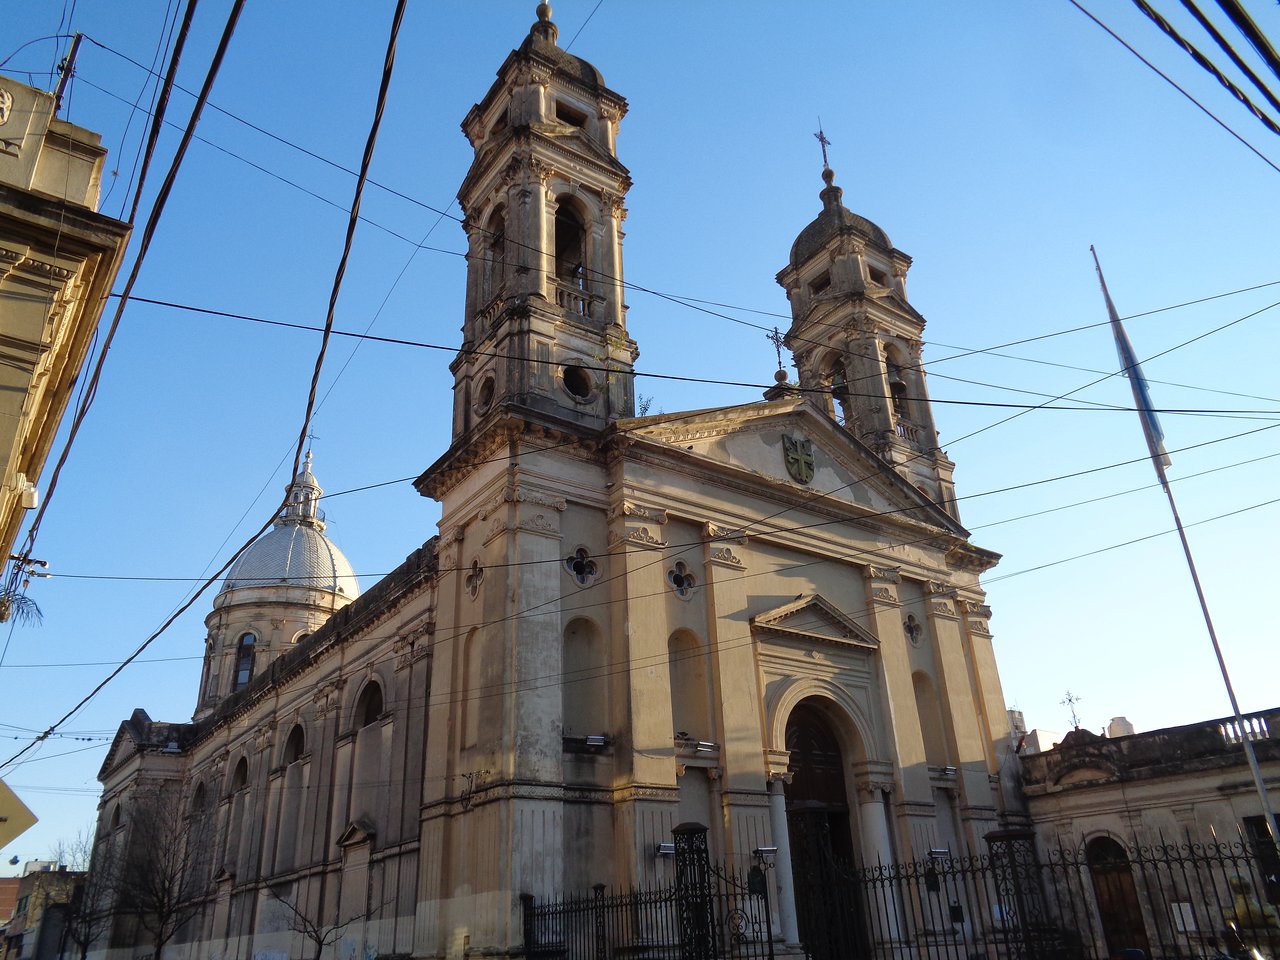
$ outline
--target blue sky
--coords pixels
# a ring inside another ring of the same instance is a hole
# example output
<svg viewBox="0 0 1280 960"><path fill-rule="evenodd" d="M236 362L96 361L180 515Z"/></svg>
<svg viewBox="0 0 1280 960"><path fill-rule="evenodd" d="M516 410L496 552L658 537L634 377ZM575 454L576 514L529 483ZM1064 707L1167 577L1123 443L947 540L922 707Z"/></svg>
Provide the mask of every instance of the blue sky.
<svg viewBox="0 0 1280 960"><path fill-rule="evenodd" d="M821 159L812 135L821 116L847 206L880 224L914 261L907 292L927 320L926 368L943 446L956 462L961 515L978 543L1005 555L987 580L1005 696L1035 726L1066 729L1068 688L1088 728L1125 714L1143 731L1229 713L1175 537L1163 536L1065 563L1070 558L1171 528L1132 412L1043 410L1024 414L987 404L1040 402L1116 371L1115 351L1105 326L1048 336L1106 320L1088 248L1096 243L1122 316L1280 280L1275 238L1280 177L1067 3L627 3L574 1L555 4L561 33L630 103L618 150L634 176L624 250L627 280L650 289L734 306L710 308L743 324L633 290L628 297L640 371L769 384L775 355L760 328L787 324L787 300L773 279L799 230L818 213ZM45 624L14 629L0 673L6 758L62 713L169 615L190 584L111 577L196 577L218 566L276 503L302 412L318 335L134 303L127 312L94 406L36 546L56 577L33 585ZM372 178L411 199L370 187L336 322L339 329L456 346L462 319L464 241L452 201L471 156L457 125L533 20L533 2L411 4ZM294 323L322 323L354 179L348 175L211 109L180 175L136 294ZM1163 416L1182 516L1195 525L1189 531L1244 710L1273 706L1276 659L1268 616L1276 511L1274 474L1280 455L1280 429L1223 439L1280 422L1269 414ZM219 107L349 169L357 166L371 112L392 4L369 4L249 3L211 100ZM419 474L448 445L451 352L337 340L331 349L314 426L317 475L329 493ZM1235 320L1240 322L1146 363L1158 407L1280 411L1276 327L1280 297L1278 286L1131 319L1128 328L1139 357L1152 357ZM118 176L102 210L119 214L145 118L130 112L147 76L116 53L151 63L165 10L161 3L77 0L73 26L117 53L86 43L64 115L102 133ZM107 739L136 705L158 719L185 720L193 709L209 595L64 728L72 735ZM0 854L34 859L92 820L105 739L48 741L5 776L43 821ZM404 482L325 500L332 535L368 586L434 533L438 509ZM1280 145L1124 0L1093 0L1093 11L1278 163ZM644 379L636 388L666 412L758 398L754 389ZM58 32L64 4L27 2L10 9L1 59L23 42ZM179 82L197 88L229 3L203 3ZM23 49L3 70L48 71L59 53L48 40ZM1128 384L1112 376L1075 398L1129 407ZM1138 462L1011 491L1006 488L1133 460ZM1274 35L1276 7L1254 2L1254 16ZM192 100L177 93L171 117L184 118ZM965 351L1043 337L989 354Z"/></svg>

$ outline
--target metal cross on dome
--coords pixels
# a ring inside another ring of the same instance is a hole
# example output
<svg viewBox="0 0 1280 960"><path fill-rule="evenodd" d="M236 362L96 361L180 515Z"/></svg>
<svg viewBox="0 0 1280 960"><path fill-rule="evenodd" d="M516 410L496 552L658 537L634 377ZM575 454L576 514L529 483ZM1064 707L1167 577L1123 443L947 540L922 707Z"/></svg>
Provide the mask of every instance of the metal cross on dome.
<svg viewBox="0 0 1280 960"><path fill-rule="evenodd" d="M819 119L819 131L813 134L820 144L822 152L824 169L829 168L829 164L827 152L827 148L831 143L823 131L820 116Z"/></svg>

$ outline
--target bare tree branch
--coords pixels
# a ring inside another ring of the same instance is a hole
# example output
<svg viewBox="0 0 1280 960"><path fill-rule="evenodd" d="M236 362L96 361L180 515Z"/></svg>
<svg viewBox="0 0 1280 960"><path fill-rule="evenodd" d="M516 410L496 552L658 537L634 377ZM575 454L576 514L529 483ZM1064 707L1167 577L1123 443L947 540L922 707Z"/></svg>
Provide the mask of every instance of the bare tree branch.
<svg viewBox="0 0 1280 960"><path fill-rule="evenodd" d="M120 909L137 917L140 926L153 936L153 960L159 960L164 947L182 927L198 913L208 887L211 840L210 817L187 816L174 788L150 790L136 794L131 805L128 851L120 865L118 884Z"/></svg>

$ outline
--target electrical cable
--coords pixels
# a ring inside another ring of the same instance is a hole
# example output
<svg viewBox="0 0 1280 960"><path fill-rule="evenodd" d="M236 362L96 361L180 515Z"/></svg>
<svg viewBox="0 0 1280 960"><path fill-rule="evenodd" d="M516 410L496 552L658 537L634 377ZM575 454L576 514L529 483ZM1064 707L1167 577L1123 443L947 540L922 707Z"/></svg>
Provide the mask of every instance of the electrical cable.
<svg viewBox="0 0 1280 960"><path fill-rule="evenodd" d="M377 336L334 329L331 335L397 346L405 346L457 354L463 352L470 356L489 357L552 366L560 366L562 361L473 349L462 351L459 347L401 338ZM277 320L133 295L132 301L194 313L308 332L322 332L324 328L316 325ZM1000 409L1081 411L1134 412L1136 407L1079 400L1083 406L1053 406L1045 404L1018 404L928 397L930 404L988 407ZM634 377L686 383L747 388L763 391L774 385L759 382L727 380L643 371L632 371ZM1153 411L1160 414L1179 415L1259 416L1280 415L1280 409L1159 408ZM1154 359L1188 344L1204 338L1280 305L1278 301L1146 359ZM1117 375L1109 373L1067 394L1051 397L1050 404ZM790 392L829 395L830 388L789 386ZM617 372L613 367L579 364L584 371L611 374ZM879 394L845 391L848 396L879 398ZM987 382L979 385L1000 389L1016 389ZM988 352L989 348L972 352Z"/></svg>
<svg viewBox="0 0 1280 960"><path fill-rule="evenodd" d="M392 22L373 119L361 161L360 175L357 181L341 256L336 270L326 320L326 329L317 355L301 429L298 437L292 476L297 476L315 402L329 337L328 332L333 325L337 302L359 219L359 207L385 107L394 67L396 46L407 0L397 0ZM7 767L36 745L44 740L87 703L146 649L184 612L271 526L288 501L287 495L267 522L228 560L226 564L197 591L125 660L62 717L26 747L0 765L0 769ZM236 0L202 92L202 99L206 98L226 50L245 1ZM121 310L127 297L128 287L121 301ZM198 109L193 112L193 122L198 114ZM178 160L184 151L180 148Z"/></svg>
<svg viewBox="0 0 1280 960"><path fill-rule="evenodd" d="M1223 129L1242 144L1276 172L1280 174L1280 167L1229 126L1199 101L1146 58L1076 0L1066 0L1135 56L1145 65L1163 79Z"/></svg>
<svg viewBox="0 0 1280 960"><path fill-rule="evenodd" d="M1146 462L1149 456L1135 458L1017 483L977 493L957 496L949 503L956 503L1024 490ZM126 582L188 582L204 580L203 576L193 577L56 573L49 576L57 579ZM1170 454L1180 454L1280 428L1277 424L1171 449ZM485 569L502 569L564 563L564 557L487 564ZM1169 482L1177 482L1202 476L1232 467L1248 465L1280 455L1270 454L1174 478ZM850 521L844 517L767 531L792 533ZM1045 510L1031 516L1095 502L1157 486L1149 485ZM854 519L861 521L893 516L916 507L907 507L870 513ZM670 549L699 546L706 541L698 540L667 545ZM380 579L390 574L385 572L356 574L362 579ZM436 573L464 572L468 567L438 567ZM498 462L503 457L483 462ZM309 578L297 577L299 583ZM979 529L997 524L985 524ZM340 491L337 495L352 491Z"/></svg>
<svg viewBox="0 0 1280 960"><path fill-rule="evenodd" d="M1258 77L1256 73L1239 55L1234 48L1200 9L1193 0L1182 0L1182 5L1211 37L1232 62L1254 85L1274 109L1280 110L1280 101L1265 83Z"/></svg>
<svg viewBox="0 0 1280 960"><path fill-rule="evenodd" d="M195 128L226 53L245 0L234 0L228 19L204 81L200 94L149 215L135 260L92 375L85 397L85 405L76 413L44 498L28 532L22 556L29 558L35 542L40 523L53 497L59 475L96 393L96 389L111 342L118 328L130 292L137 278ZM127 662L113 672L63 717L38 738L0 767L21 756L72 716L127 665ZM166 623L164 629L178 617L175 613ZM144 643L141 651L154 637Z"/></svg>
<svg viewBox="0 0 1280 960"><path fill-rule="evenodd" d="M1178 46L1188 54L1195 63L1211 75L1238 101L1248 110L1272 133L1280 135L1280 126L1256 105L1250 98L1213 64L1211 60L1179 33L1174 26L1144 0L1133 0L1136 7Z"/></svg>
<svg viewBox="0 0 1280 960"><path fill-rule="evenodd" d="M1248 41L1274 74L1280 79L1280 58L1266 36L1257 26L1248 13L1237 0L1217 0L1219 6Z"/></svg>

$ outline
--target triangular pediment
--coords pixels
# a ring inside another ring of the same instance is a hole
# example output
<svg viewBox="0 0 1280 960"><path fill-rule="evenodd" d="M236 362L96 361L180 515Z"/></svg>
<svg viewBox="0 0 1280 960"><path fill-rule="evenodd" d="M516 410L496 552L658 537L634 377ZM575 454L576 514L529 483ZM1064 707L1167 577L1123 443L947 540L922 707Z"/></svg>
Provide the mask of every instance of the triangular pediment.
<svg viewBox="0 0 1280 960"><path fill-rule="evenodd" d="M786 492L826 509L846 505L855 509L851 512L887 522L923 523L964 539L969 535L960 524L857 438L800 396L744 407L730 407L622 421L618 426L630 435L661 441L696 458L717 472L752 476L775 490L775 497Z"/></svg>
<svg viewBox="0 0 1280 960"><path fill-rule="evenodd" d="M376 831L372 824L358 819L351 822L340 835L337 842L340 847L349 847L367 843L372 843L376 835Z"/></svg>
<svg viewBox="0 0 1280 960"><path fill-rule="evenodd" d="M750 622L754 632L783 639L862 646L874 649L878 647L878 639L819 594L800 595L789 603L752 617Z"/></svg>

